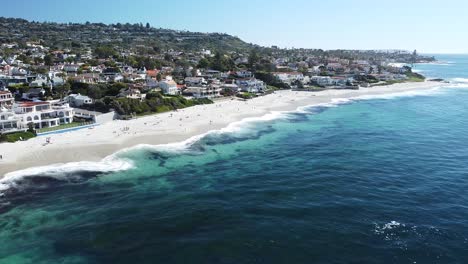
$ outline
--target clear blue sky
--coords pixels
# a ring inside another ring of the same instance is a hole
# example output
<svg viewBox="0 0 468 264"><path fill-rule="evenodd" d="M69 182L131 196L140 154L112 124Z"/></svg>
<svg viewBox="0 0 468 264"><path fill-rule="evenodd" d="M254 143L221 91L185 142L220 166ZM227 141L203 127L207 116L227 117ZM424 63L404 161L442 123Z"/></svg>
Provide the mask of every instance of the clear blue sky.
<svg viewBox="0 0 468 264"><path fill-rule="evenodd" d="M389 0L385 1L373 0L269 0L164 0L76 0L72 1L56 0L0 0L0 16L22 18L38 21L69 22L83 22L124 23L149 22L152 26L175 29L205 32L220 32L235 35L246 41L262 45L277 45L283 47L295 47L333 49L417 49L421 52L432 53L468 53L468 0Z"/></svg>

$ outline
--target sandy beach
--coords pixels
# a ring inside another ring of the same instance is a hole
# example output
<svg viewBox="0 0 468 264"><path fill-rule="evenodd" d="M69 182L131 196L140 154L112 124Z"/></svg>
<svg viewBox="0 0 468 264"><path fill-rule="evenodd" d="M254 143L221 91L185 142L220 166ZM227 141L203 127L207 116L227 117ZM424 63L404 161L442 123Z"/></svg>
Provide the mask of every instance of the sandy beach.
<svg viewBox="0 0 468 264"><path fill-rule="evenodd" d="M217 101L213 104L197 106L172 112L142 117L137 119L126 121L118 120L97 126L91 129L85 129L59 134L55 134L48 136L40 136L30 140L22 142L0 144L0 154L4 157L0 162L0 178L7 173L32 167L79 161L98 161L122 149L133 147L142 144L157 145L182 141L196 135L223 128L229 124L250 117L259 117L274 111L289 111L294 110L301 106L313 105L332 102L333 99L352 98L362 96L373 96L434 88L444 85L438 82L424 82L420 83L408 83L354 90L328 90L317 92L278 91L272 94L245 101L230 98ZM45 144L47 137L51 137L51 144Z"/></svg>

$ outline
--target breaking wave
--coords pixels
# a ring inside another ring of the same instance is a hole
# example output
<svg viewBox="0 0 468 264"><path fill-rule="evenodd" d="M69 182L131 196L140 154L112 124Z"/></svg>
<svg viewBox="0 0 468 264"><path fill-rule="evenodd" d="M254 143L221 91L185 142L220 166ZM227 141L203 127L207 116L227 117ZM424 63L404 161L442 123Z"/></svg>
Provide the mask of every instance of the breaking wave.
<svg viewBox="0 0 468 264"><path fill-rule="evenodd" d="M260 117L254 117L246 118L240 121L234 122L223 128L216 130L212 130L202 134L194 136L184 141L174 143L155 145L142 144L129 148L121 150L98 162L75 162L38 167L12 172L5 175L0 181L0 197L7 190L18 185L23 179L33 177L47 177L63 181L67 181L74 178L74 173L85 172L91 172L101 174L128 170L134 168L134 162L125 155L135 151L144 150L154 152L160 152L176 154L181 154L192 152L196 149L203 151L205 147L194 148L195 145L211 145L217 143L216 137L228 135L233 137L241 138L254 133L258 133L259 128L255 124L275 121L280 120L288 120L293 121L298 118L297 114L314 114L319 112L323 109L330 108L362 100L385 99L391 99L401 97L405 97L434 95L440 92L439 88L432 88L423 90L400 92L386 94L372 95L364 95L351 98L340 98L332 99L331 102L298 107L295 111L274 111Z"/></svg>

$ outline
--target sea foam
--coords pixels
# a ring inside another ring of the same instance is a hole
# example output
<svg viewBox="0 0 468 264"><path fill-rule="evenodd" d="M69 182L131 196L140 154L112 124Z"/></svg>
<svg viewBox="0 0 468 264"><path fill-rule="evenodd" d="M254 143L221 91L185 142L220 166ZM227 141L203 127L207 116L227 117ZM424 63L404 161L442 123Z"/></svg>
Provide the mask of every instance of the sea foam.
<svg viewBox="0 0 468 264"><path fill-rule="evenodd" d="M190 147L204 138L209 135L231 133L241 133L249 130L251 124L266 122L283 119L287 120L290 114L299 113L312 113L307 110L319 107L331 108L361 100L384 99L391 99L399 97L405 97L429 95L433 95L439 92L439 88L433 88L431 89L391 93L387 94L371 95L365 95L349 98L337 98L333 99L328 103L323 103L303 106L291 111L274 111L259 117L250 117L234 122L223 128L215 130L211 130L205 133L191 137L184 141L172 143L156 145L142 144L119 151L99 162L75 162L38 167L12 172L5 175L0 181L0 192L12 187L19 181L25 177L30 177L46 175L61 180L66 180L67 175L74 172L103 172L101 173L115 172L128 170L134 167L133 162L127 158L123 158L127 153L139 150L146 150L150 151L176 153L182 153L190 151Z"/></svg>
<svg viewBox="0 0 468 264"><path fill-rule="evenodd" d="M467 83L468 85L468 78L455 78L451 80L454 82L459 83Z"/></svg>
<svg viewBox="0 0 468 264"><path fill-rule="evenodd" d="M100 172L104 173L122 171L130 169L133 167L133 162L127 159L119 158L114 154L98 162L90 162L86 161L65 163L63 164L56 164L47 166L35 167L23 170L16 171L8 173L2 178L0 180L0 193L12 187L15 187L17 183L26 177L46 176L60 180L67 180L68 174L75 172Z"/></svg>

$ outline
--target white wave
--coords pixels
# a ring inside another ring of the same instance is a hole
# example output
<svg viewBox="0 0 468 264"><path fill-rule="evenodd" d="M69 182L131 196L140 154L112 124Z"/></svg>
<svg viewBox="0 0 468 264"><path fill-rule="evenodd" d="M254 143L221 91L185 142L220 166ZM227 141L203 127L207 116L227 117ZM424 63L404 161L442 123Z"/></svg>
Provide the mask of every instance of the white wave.
<svg viewBox="0 0 468 264"><path fill-rule="evenodd" d="M44 175L60 180L67 180L67 174L74 172L114 172L127 170L133 167L133 164L130 160L118 158L115 154L106 158L99 162L90 162L86 161L80 162L74 162L62 164L56 164L47 166L37 167L7 173L4 177L0 179L0 191L4 191L12 187L15 187L20 180L28 177L32 177Z"/></svg>
<svg viewBox="0 0 468 264"><path fill-rule="evenodd" d="M409 65L406 63L389 63L388 65L391 67L396 67L400 68L406 65Z"/></svg>
<svg viewBox="0 0 468 264"><path fill-rule="evenodd" d="M143 144L121 150L106 158L99 162L74 162L63 164L57 164L48 166L38 167L12 172L5 175L0 181L0 192L14 186L15 182L20 180L25 177L31 177L45 175L61 179L71 172L85 171L86 172L111 172L124 171L133 168L133 162L123 157L126 153L141 149L174 153L183 153L189 150L191 146L208 135L212 134L239 133L249 129L249 124L261 122L266 122L281 119L288 119L288 114L295 113L310 113L307 109L318 107L325 107L329 108L359 100L386 99L391 99L399 97L417 96L434 94L438 92L439 88L434 88L429 90L423 90L400 92L387 94L371 95L364 95L351 98L337 98L333 99L328 103L323 103L310 105L299 107L295 110L291 111L273 111L263 116L246 118L240 121L234 122L223 128L216 130L212 130L202 134L197 135L180 142L156 145Z"/></svg>
<svg viewBox="0 0 468 264"><path fill-rule="evenodd" d="M391 221L391 222L381 225L375 224L375 227L374 232L377 234L387 234L393 230L406 227L406 225L404 224L402 224L396 221Z"/></svg>
<svg viewBox="0 0 468 264"><path fill-rule="evenodd" d="M468 78L453 78L452 80L453 82L462 83L468 83Z"/></svg>
<svg viewBox="0 0 468 264"><path fill-rule="evenodd" d="M425 65L442 66L450 66L456 63L449 61L436 61L436 62L420 63L416 63L419 65Z"/></svg>

